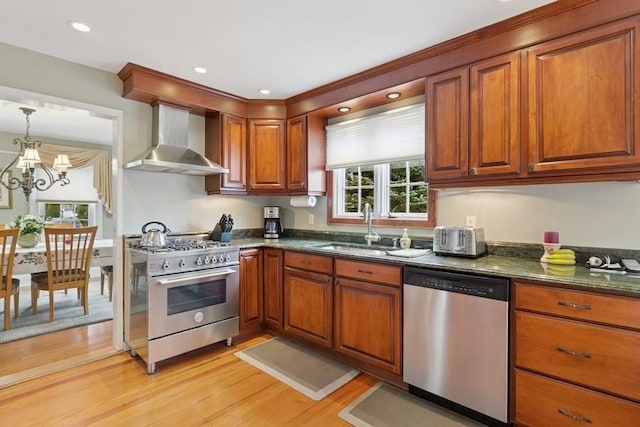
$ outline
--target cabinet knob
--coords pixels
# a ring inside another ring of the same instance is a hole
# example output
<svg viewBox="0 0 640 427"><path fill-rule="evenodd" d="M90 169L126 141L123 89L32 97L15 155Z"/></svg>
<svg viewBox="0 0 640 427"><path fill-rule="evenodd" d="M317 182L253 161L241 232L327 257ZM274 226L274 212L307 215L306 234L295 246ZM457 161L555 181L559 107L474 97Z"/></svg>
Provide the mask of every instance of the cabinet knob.
<svg viewBox="0 0 640 427"><path fill-rule="evenodd" d="M534 171L535 169L535 164L533 163L529 163L528 167L529 171Z"/></svg>
<svg viewBox="0 0 640 427"><path fill-rule="evenodd" d="M477 173L477 168L473 167L470 170L470 175L476 175Z"/></svg>
<svg viewBox="0 0 640 427"><path fill-rule="evenodd" d="M459 171L460 176L464 176L465 174L465 170L461 169Z"/></svg>

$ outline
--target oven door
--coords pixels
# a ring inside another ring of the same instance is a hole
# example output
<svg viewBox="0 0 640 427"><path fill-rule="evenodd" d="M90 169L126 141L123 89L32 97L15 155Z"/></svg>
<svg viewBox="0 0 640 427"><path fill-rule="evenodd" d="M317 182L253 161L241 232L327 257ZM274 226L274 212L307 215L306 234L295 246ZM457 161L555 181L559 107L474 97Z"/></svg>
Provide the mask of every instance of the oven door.
<svg viewBox="0 0 640 427"><path fill-rule="evenodd" d="M149 339L153 339L238 316L239 312L239 275L237 266L232 266L213 269L203 272L179 274L150 279L148 308L149 316Z"/></svg>

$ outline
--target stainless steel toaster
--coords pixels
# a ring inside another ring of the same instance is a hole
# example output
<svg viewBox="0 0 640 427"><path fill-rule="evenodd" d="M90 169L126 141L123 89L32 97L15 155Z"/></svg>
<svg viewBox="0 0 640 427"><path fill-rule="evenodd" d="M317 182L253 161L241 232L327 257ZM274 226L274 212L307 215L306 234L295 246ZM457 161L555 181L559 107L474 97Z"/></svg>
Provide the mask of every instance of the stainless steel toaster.
<svg viewBox="0 0 640 427"><path fill-rule="evenodd" d="M484 239L484 230L480 227L456 226L438 226L434 228L433 243L433 252L442 255L451 255L469 257L478 257L486 252L486 243Z"/></svg>

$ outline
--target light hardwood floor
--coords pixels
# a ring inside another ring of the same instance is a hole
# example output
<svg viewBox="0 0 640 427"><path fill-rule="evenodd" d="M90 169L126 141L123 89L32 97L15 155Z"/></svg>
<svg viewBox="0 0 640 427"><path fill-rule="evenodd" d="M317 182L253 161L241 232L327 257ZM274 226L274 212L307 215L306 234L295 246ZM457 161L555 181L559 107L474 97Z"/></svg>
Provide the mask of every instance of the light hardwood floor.
<svg viewBox="0 0 640 427"><path fill-rule="evenodd" d="M122 353L16 385L0 389L0 425L15 426L196 426L347 426L338 416L339 411L378 382L376 378L363 373L350 382L319 402L310 399L236 357L233 353L271 338L271 334L265 333L229 348L219 343L158 364L158 373L148 376L141 360L131 358L128 353Z"/></svg>
<svg viewBox="0 0 640 427"><path fill-rule="evenodd" d="M115 352L112 346L112 320L100 323L68 329L16 341L0 344L0 388L54 371L95 359L102 358Z"/></svg>

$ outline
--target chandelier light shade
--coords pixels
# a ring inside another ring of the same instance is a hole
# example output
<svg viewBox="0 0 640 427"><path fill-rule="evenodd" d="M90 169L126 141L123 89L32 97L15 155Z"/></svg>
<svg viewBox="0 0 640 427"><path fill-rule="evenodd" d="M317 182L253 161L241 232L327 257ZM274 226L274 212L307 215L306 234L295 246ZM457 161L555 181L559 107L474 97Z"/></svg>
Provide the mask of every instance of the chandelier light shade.
<svg viewBox="0 0 640 427"><path fill-rule="evenodd" d="M53 172L45 165L40 158L38 150L43 144L43 141L32 140L29 134L30 122L30 115L36 111L32 108L20 107L20 110L26 115L26 133L24 138L14 138L13 145L19 146L19 150L15 158L6 166L0 172L0 185L10 190L22 189L27 202L34 188L39 191L44 191L52 187L55 183L59 183L64 186L70 183L69 179L66 177L67 171L71 166L68 155L57 154L52 167ZM10 176L9 171L14 167L21 169L21 178L14 176ZM45 174L46 178L36 178L36 168L40 168ZM58 173L56 178L52 172Z"/></svg>

